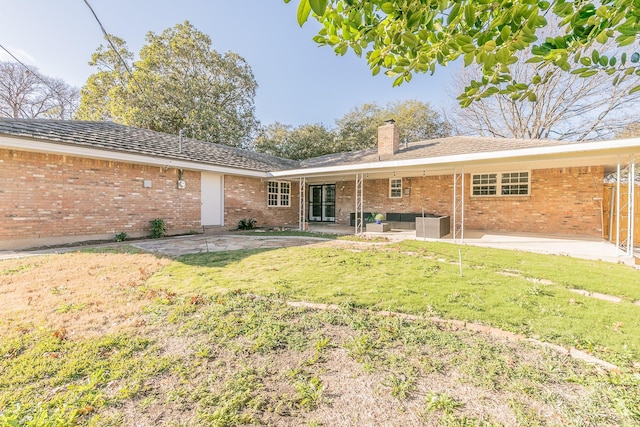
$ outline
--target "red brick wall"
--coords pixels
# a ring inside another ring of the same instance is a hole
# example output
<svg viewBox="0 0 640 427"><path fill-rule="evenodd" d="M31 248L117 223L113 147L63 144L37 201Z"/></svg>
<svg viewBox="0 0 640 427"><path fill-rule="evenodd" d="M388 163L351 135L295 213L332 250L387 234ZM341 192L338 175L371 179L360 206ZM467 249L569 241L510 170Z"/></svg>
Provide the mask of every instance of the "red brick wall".
<svg viewBox="0 0 640 427"><path fill-rule="evenodd" d="M465 228L470 229L503 232L524 232L601 237L601 200L603 193L602 183L604 172L602 167L531 170L530 196L490 197L470 197L470 175L465 175ZM364 212L421 212L423 207L425 212L452 216L453 202L453 177L449 175L403 178L403 192L403 198L389 198L389 179L364 180ZM349 225L349 214L355 210L354 181L338 181L336 185L337 195L337 222ZM404 194L408 187L410 195Z"/></svg>
<svg viewBox="0 0 640 427"><path fill-rule="evenodd" d="M82 236L101 235L125 232L130 236L149 234L149 220L160 218L165 220L169 233L181 231L196 230L200 227L200 172L185 171L184 176L187 186L185 190L177 190L178 171L174 168L163 171L161 167L139 165L50 154L31 153L15 150L0 149L0 240L33 239L60 236ZM152 188L143 188L143 180L151 180Z"/></svg>
<svg viewBox="0 0 640 427"><path fill-rule="evenodd" d="M267 207L267 188L268 180L258 178L231 176L225 176L224 183L224 226L228 229L236 229L239 221L244 218L253 218L257 220L257 227L281 226L298 227L299 200L298 182L291 182L291 198L290 207Z"/></svg>

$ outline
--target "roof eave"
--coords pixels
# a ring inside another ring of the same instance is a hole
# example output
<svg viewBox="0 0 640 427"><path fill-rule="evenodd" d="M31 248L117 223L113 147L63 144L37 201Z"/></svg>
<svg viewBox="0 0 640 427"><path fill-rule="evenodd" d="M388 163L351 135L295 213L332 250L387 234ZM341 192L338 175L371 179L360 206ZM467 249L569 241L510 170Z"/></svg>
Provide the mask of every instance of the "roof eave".
<svg viewBox="0 0 640 427"><path fill-rule="evenodd" d="M28 151L93 158L103 160L116 161L164 167L180 168L234 175L264 178L269 175L266 171L232 167L194 161L176 159L146 154L138 154L92 147L87 147L48 141L0 135L0 148Z"/></svg>
<svg viewBox="0 0 640 427"><path fill-rule="evenodd" d="M510 160L534 160L551 156L558 156L558 160L569 157L573 154L584 156L596 156L600 155L627 156L626 161L636 153L640 153L640 137L606 141L598 141L575 143L560 145L496 151L423 158L399 160L392 160L333 166L276 171L269 173L274 177L290 178L365 172L381 170L409 168L418 166L425 167L460 167L468 165L487 163L498 163Z"/></svg>

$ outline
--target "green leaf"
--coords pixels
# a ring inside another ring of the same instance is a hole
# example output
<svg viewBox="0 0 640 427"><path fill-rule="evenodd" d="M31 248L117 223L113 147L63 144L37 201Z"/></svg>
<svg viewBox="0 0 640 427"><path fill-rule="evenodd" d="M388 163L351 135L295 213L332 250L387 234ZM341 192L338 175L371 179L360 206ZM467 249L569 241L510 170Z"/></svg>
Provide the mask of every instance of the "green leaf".
<svg viewBox="0 0 640 427"><path fill-rule="evenodd" d="M447 24L451 24L459 14L461 6L459 2L456 2L449 14L447 20Z"/></svg>
<svg viewBox="0 0 640 427"><path fill-rule="evenodd" d="M506 48L501 48L497 53L496 55L498 62L502 64L506 64L508 61L510 57L510 53L508 49Z"/></svg>
<svg viewBox="0 0 640 427"><path fill-rule="evenodd" d="M475 56L473 51L465 54L463 58L465 67L471 65L469 64L473 63Z"/></svg>
<svg viewBox="0 0 640 427"><path fill-rule="evenodd" d="M473 2L469 2L465 7L465 20L468 26L472 27L475 23L475 11L474 7Z"/></svg>
<svg viewBox="0 0 640 427"><path fill-rule="evenodd" d="M591 58L587 57L581 57L580 60L581 64L587 66L591 66L592 64Z"/></svg>
<svg viewBox="0 0 640 427"><path fill-rule="evenodd" d="M601 44L605 44L608 39L608 36L607 31L601 31L596 38L596 41Z"/></svg>
<svg viewBox="0 0 640 427"><path fill-rule="evenodd" d="M496 49L497 46L495 41L491 40L489 40L483 45L483 49L487 51L491 51Z"/></svg>
<svg viewBox="0 0 640 427"><path fill-rule="evenodd" d="M592 69L579 74L580 77L585 78L590 77L598 73L598 70Z"/></svg>
<svg viewBox="0 0 640 427"><path fill-rule="evenodd" d="M380 6L382 11L387 14L391 14L395 12L395 8L392 2L387 2L385 3L384 3Z"/></svg>
<svg viewBox="0 0 640 427"><path fill-rule="evenodd" d="M405 32L402 36L402 39L404 43L411 47L415 47L418 43L418 39L413 33L409 32Z"/></svg>
<svg viewBox="0 0 640 427"><path fill-rule="evenodd" d="M464 44L466 45L462 45L461 48L462 52L467 53L471 53L475 52L476 49L474 45L472 44Z"/></svg>
<svg viewBox="0 0 640 427"><path fill-rule="evenodd" d="M309 3L311 8L316 15L322 16L327 8L328 0L308 0Z"/></svg>
<svg viewBox="0 0 640 427"><path fill-rule="evenodd" d="M630 45L634 43L636 39L636 35L634 34L632 35L621 35L616 38L616 41L620 47L626 46Z"/></svg>
<svg viewBox="0 0 640 427"><path fill-rule="evenodd" d="M633 87L629 92L629 94L632 94L640 91L640 85Z"/></svg>
<svg viewBox="0 0 640 427"><path fill-rule="evenodd" d="M501 37L503 41L506 41L509 37L511 34L511 29L509 25L506 25L502 28L500 37Z"/></svg>
<svg viewBox="0 0 640 427"><path fill-rule="evenodd" d="M531 102L533 102L537 101L537 95L533 92L529 92L527 95L527 99Z"/></svg>
<svg viewBox="0 0 640 427"><path fill-rule="evenodd" d="M302 25L307 21L311 11L311 7L309 3L309 0L300 0L297 13L297 20L300 26L304 26Z"/></svg>

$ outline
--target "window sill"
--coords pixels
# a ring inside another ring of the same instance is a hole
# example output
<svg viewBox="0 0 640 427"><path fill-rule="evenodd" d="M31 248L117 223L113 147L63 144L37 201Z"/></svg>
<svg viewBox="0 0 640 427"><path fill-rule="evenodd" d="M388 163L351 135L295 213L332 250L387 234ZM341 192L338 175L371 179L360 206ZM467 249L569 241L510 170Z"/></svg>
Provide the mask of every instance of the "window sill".
<svg viewBox="0 0 640 427"><path fill-rule="evenodd" d="M531 195L472 195L470 199L483 200L488 200L503 201L507 200L511 201L518 200L531 200Z"/></svg>

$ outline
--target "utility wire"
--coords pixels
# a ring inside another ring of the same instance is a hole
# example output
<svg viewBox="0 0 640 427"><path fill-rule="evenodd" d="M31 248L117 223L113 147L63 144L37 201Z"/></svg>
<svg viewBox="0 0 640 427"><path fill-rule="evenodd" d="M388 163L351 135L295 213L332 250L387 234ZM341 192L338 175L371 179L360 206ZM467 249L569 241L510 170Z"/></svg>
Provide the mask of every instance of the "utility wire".
<svg viewBox="0 0 640 427"><path fill-rule="evenodd" d="M25 64L6 48L0 43L0 48L6 52L13 59L41 82L50 89L54 91L57 95L64 99L70 106L74 103L66 96L59 92L59 90L51 85L51 83L42 78L40 74L32 69L33 68Z"/></svg>
<svg viewBox="0 0 640 427"><path fill-rule="evenodd" d="M105 38L125 68L127 72L130 77L135 83L139 90L142 95L146 95L138 82L133 75L131 70L126 62L122 57L120 53L111 39L108 33L101 22L96 13L88 1L88 0L83 1L90 10L100 27L103 33Z"/></svg>

